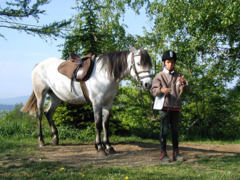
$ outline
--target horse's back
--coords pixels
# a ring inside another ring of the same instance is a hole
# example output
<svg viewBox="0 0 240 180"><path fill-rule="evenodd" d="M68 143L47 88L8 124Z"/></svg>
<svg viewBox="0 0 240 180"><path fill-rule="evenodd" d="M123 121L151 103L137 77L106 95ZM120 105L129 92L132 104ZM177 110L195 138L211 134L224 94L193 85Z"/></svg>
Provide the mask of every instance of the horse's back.
<svg viewBox="0 0 240 180"><path fill-rule="evenodd" d="M57 66L65 60L63 60L55 58L49 58L42 61L35 66L32 72L32 80L33 84L40 83L46 83L47 79L48 81L49 73L50 73L55 71L56 67L59 67Z"/></svg>
<svg viewBox="0 0 240 180"><path fill-rule="evenodd" d="M85 103L86 101L83 95L79 82L73 82L72 86L71 84L71 79L58 72L58 68L60 64L64 62L65 60L60 59L56 58L49 58L39 63L34 69L32 73L32 77L33 83L34 84L39 87L39 86L43 89L47 91L51 90L57 97L63 101L71 103L78 104Z"/></svg>
<svg viewBox="0 0 240 180"><path fill-rule="evenodd" d="M58 65L62 63L63 61L64 63L64 60L52 57L53 58L49 58L44 60L40 62L34 67L33 72L34 73L45 73L50 69L48 68L54 67L58 67ZM39 71L40 68L43 71Z"/></svg>

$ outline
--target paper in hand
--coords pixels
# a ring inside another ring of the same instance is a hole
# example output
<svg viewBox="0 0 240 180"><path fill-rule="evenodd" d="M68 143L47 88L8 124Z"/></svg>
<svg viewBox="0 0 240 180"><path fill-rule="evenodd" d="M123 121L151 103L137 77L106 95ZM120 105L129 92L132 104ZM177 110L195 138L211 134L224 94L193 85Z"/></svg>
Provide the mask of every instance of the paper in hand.
<svg viewBox="0 0 240 180"><path fill-rule="evenodd" d="M165 94L161 95L163 96L156 96L155 99L153 109L158 110L162 110L165 98Z"/></svg>

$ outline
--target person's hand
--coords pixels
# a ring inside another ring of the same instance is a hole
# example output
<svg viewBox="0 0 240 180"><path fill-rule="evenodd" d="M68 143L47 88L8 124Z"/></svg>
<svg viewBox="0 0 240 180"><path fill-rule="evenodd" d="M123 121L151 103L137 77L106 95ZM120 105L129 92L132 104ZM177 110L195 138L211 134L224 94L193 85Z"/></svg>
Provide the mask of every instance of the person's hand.
<svg viewBox="0 0 240 180"><path fill-rule="evenodd" d="M168 94L170 94L171 90L170 88L161 88L161 92L167 95Z"/></svg>
<svg viewBox="0 0 240 180"><path fill-rule="evenodd" d="M184 76L180 76L179 78L178 76L178 82L179 80L180 84L184 85L182 84L186 84L186 80L185 80Z"/></svg>

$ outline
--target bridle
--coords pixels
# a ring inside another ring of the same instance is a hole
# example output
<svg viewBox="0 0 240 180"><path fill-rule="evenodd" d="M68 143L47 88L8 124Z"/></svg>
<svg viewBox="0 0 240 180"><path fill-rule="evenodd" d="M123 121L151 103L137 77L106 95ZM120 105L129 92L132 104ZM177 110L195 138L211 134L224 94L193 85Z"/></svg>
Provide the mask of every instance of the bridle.
<svg viewBox="0 0 240 180"><path fill-rule="evenodd" d="M133 68L135 75L136 73L136 78L139 85L142 83L140 83L142 79L151 77L150 72L151 71L144 70L146 71L138 71L140 72L137 71L134 59L135 56L140 56L138 55L134 55L133 51L132 53L131 60L130 72L132 68ZM148 75L142 76L138 76L142 73L149 73Z"/></svg>
<svg viewBox="0 0 240 180"><path fill-rule="evenodd" d="M150 71L144 70L146 71L139 71L139 72L137 71L134 59L135 56L139 56L137 55L136 55L132 52L131 60L130 73L132 68L133 68L135 75L136 73L137 84L139 88L138 89L141 98L139 99L140 101L140 103L143 109L144 109L143 100L143 95L142 90L141 79L148 78L150 77L151 79ZM138 76L142 73L149 73L148 75L142 76Z"/></svg>

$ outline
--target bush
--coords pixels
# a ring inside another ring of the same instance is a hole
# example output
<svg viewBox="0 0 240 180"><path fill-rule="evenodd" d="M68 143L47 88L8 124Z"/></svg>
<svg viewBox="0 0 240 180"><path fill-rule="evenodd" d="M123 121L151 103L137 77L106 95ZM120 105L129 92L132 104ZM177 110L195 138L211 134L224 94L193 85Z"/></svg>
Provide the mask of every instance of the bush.
<svg viewBox="0 0 240 180"><path fill-rule="evenodd" d="M16 105L13 111L6 112L2 113L2 117L0 119L0 137L4 138L5 137L17 137L21 138L30 137L37 138L38 134L38 128L37 123L36 116L31 116L20 111L21 107L21 105ZM61 139L65 139L69 138L74 139L81 141L90 141L94 140L95 134L95 130L94 123L90 123L83 129L78 129L70 125L60 125L57 127L59 132L59 138ZM44 117L42 121L42 125L43 135L46 137L51 137L51 131L48 123L45 117Z"/></svg>
<svg viewBox="0 0 240 180"><path fill-rule="evenodd" d="M62 140L70 138L73 139L78 140L82 142L86 142L93 141L95 137L95 129L94 124L89 126L85 129L78 129L68 125L60 125L58 128L59 134L59 138Z"/></svg>
<svg viewBox="0 0 240 180"><path fill-rule="evenodd" d="M160 131L159 125L161 125L157 122L152 121L154 114L152 108L152 100L150 94L146 91L139 92L136 88L126 87L120 87L118 96L115 101L112 109L112 113L110 117L110 125L114 125L110 127L111 131L117 135L124 135L129 134L137 136L143 138L150 138L159 139L159 129Z"/></svg>

